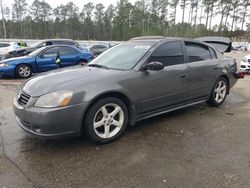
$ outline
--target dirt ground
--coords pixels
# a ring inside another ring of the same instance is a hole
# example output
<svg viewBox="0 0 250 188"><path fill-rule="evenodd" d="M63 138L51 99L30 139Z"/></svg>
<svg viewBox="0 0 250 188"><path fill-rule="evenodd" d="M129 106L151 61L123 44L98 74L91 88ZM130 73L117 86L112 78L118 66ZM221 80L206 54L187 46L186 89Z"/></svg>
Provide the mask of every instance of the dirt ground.
<svg viewBox="0 0 250 188"><path fill-rule="evenodd" d="M0 80L0 182L0 187L101 187L172 187L235 187L246 188L250 187L250 76L248 75L245 79L239 80L222 106L217 108L209 107L206 103L159 116L140 122L134 127L130 127L122 138L113 143L106 145L96 145L83 138L77 138L54 140L43 140L32 137L18 127L12 109L12 102L20 81L14 79ZM246 53L237 53L226 54L240 60Z"/></svg>

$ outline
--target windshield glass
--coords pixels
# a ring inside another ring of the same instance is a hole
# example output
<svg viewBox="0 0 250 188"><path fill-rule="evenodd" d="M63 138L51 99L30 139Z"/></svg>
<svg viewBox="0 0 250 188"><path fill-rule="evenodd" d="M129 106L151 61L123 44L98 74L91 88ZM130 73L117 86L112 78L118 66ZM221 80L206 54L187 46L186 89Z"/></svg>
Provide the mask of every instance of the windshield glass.
<svg viewBox="0 0 250 188"><path fill-rule="evenodd" d="M107 51L102 54L90 63L89 65L94 64L100 65L112 69L128 70L133 68L144 55L152 46L154 44L150 43L125 43L114 47Z"/></svg>
<svg viewBox="0 0 250 188"><path fill-rule="evenodd" d="M44 48L40 48L36 50L29 54L29 56L36 56L37 55L47 47L42 47Z"/></svg>

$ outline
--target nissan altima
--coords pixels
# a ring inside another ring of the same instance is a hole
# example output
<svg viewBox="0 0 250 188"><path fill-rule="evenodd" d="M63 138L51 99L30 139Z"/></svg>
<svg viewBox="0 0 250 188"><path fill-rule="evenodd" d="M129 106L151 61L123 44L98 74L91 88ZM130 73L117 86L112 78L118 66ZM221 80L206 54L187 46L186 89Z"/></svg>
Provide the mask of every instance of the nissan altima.
<svg viewBox="0 0 250 188"><path fill-rule="evenodd" d="M138 121L161 114L200 103L206 102L213 106L219 106L224 102L231 89L238 79L245 76L237 72L235 60L224 56L221 52L230 51L230 42L223 39L206 38L206 43L201 39L193 40L178 38L150 37L139 37L111 48L87 65L53 71L36 76L28 80L21 86L17 96L14 100L14 109L18 124L27 132L42 138L53 138L69 136L79 136L84 133L90 140L100 143L108 143L120 137L128 125L135 125Z"/></svg>

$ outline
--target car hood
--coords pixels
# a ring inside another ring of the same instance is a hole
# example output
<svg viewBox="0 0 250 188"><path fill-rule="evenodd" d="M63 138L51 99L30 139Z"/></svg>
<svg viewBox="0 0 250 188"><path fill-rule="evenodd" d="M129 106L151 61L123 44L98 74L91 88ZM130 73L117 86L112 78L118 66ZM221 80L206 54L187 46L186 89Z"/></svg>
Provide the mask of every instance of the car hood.
<svg viewBox="0 0 250 188"><path fill-rule="evenodd" d="M73 66L75 67L66 68L48 72L34 77L25 82L22 87L22 90L33 97L38 97L51 92L63 90L67 90L74 91L83 89L85 85L91 85L95 84L95 83L115 74L118 74L122 71L106 69L84 66L85 67L79 66Z"/></svg>
<svg viewBox="0 0 250 188"><path fill-rule="evenodd" d="M6 59L2 61L1 62L1 63L5 63L18 62L26 62L28 60L32 60L35 58L32 56L23 56L21 57L17 57Z"/></svg>

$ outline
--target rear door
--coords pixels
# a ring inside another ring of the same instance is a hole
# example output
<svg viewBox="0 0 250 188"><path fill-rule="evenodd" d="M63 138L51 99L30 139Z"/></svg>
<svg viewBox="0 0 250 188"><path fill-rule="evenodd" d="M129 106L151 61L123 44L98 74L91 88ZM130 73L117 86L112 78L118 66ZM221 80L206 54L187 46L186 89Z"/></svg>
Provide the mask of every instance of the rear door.
<svg viewBox="0 0 250 188"><path fill-rule="evenodd" d="M56 59L58 55L58 47L51 47L53 48L49 48L44 51L39 55L36 58L37 70L40 72L52 70L57 68Z"/></svg>
<svg viewBox="0 0 250 188"><path fill-rule="evenodd" d="M59 53L61 61L61 66L63 67L70 66L78 64L80 60L80 56L79 51L71 47L67 46L61 46L63 47L59 47Z"/></svg>
<svg viewBox="0 0 250 188"><path fill-rule="evenodd" d="M210 93L214 83L218 76L220 71L219 66L215 51L210 47L204 44L198 42L190 41L185 41L185 47L187 56L188 66L188 90L189 100L198 100L204 98L206 98Z"/></svg>
<svg viewBox="0 0 250 188"><path fill-rule="evenodd" d="M160 71L143 71L139 72L139 85L141 93L140 94L141 98L140 103L139 114L146 114L158 110L160 111L166 108L173 106L177 106L182 103L186 101L188 97L187 92L187 64L185 63L183 50L181 41L174 41L163 44L154 51L150 57L147 62L148 63L155 61L160 62L164 64L164 69Z"/></svg>

